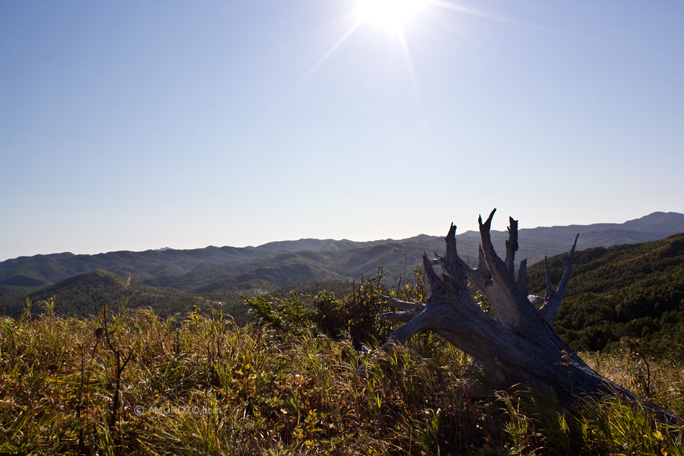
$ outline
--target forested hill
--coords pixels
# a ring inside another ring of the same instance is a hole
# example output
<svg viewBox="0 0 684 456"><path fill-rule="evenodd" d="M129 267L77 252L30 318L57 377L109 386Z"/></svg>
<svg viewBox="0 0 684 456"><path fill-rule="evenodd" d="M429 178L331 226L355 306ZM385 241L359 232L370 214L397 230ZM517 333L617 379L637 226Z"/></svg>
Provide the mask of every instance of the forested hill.
<svg viewBox="0 0 684 456"><path fill-rule="evenodd" d="M388 282L409 274L421 261L422 253L444 252L443 236L420 235L409 239L362 242L308 239L270 243L257 247L210 247L192 250L150 250L142 252L122 251L96 255L76 255L68 253L17 258L0 263L0 313L18 313L26 297L42 300L52 296L56 286L60 291L60 309L78 314L86 313L94 304L83 301L89 290L111 290L110 297L122 295L122 288L113 286L110 274L128 283L147 287L137 292L135 300L138 304L157 306L164 295L174 308L191 307L192 297L200 295L212 300L233 303L241 302L239 297L272 293L283 288L323 282L336 286L374 276L378 267L383 265L385 277ZM684 214L659 212L621 224L612 224L524 229L520 230L518 259L528 258L528 264L568 250L576 233L581 233L578 249L660 239L670 234L684 231ZM472 231L457 235L459 252L466 261L474 263L478 257L479 234ZM507 232L496 231L491 233L496 247L503 249ZM96 271L106 272L110 275L86 275ZM67 303L70 293L79 296ZM79 279L73 283L67 281L75 277Z"/></svg>
<svg viewBox="0 0 684 456"><path fill-rule="evenodd" d="M576 252L572 274L567 294L556 320L556 332L575 350L601 350L605 348L617 348L622 337L641 339L652 349L684 352L684 232L661 240L633 245L623 245L606 248L598 247ZM530 289L536 294L544 295L543 263L537 263L529 268ZM554 285L560 280L567 256L567 254L549 258Z"/></svg>
<svg viewBox="0 0 684 456"><path fill-rule="evenodd" d="M47 313L52 301L54 314L61 316L77 316L86 317L99 313L105 304L116 310L124 303L130 302L130 307L151 307L162 316L178 313L185 314L196 304L207 304L207 299L171 288L149 286L134 282L104 271L93 271L74 276L53 285L48 285L24 296L7 296L0 299L0 313L16 317L22 314L26 308L26 301L31 302L31 314L38 315Z"/></svg>
<svg viewBox="0 0 684 456"><path fill-rule="evenodd" d="M188 273L217 266L229 269L234 266L242 272L249 272L252 264L267 264L269 259L288 253L313 261L324 260L336 274L357 279L360 274L371 274L380 263L387 267L392 263L403 264L395 274L402 274L406 260L412 266L418 263L423 252L441 252L443 248L443 236L421 235L403 240L382 240L363 242L309 239L274 242L255 247L209 247L191 250L149 250L141 252L122 251L91 255L77 255L66 253L17 258L0 262L0 287L36 287L58 282L74 275L97 270L107 271L138 282L161 280L168 283ZM655 240L684 231L684 214L657 212L644 217L620 224L610 223L520 229L520 249L517 258L527 258L530 264L551 255L567 251L576 233L581 233L578 249ZM480 234L470 231L458 235L459 251L464 259L476 260ZM495 246L503 247L506 231L493 231L492 236ZM321 259L304 252L325 252ZM0 290L0 295L8 293L7 288ZM293 263L299 260L291 255Z"/></svg>

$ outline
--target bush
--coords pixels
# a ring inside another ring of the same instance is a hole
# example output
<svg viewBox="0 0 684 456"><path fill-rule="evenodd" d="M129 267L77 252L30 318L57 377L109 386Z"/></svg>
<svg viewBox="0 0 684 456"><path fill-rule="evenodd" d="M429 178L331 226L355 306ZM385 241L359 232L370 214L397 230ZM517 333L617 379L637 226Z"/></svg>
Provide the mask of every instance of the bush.
<svg viewBox="0 0 684 456"><path fill-rule="evenodd" d="M367 354L354 348L350 330L380 338L383 322L368 319L356 329L346 320L354 309L377 317L382 308L380 296L386 291L378 282L365 282L342 299L323 293L310 297L295 295L268 305L268 299L254 301L270 320L267 324L240 326L220 311L193 310L192 314L162 318L150 310L131 310L106 317L113 349L101 341L103 318L59 318L49 314L34 318L0 320L0 454L77 454L183 455L210 454L247 455L269 454L344 455L529 454L546 455L603 454L660 454L681 455L682 433L673 432L630 404L618 402L588 403L582 415L567 416L554 401L521 388L491 392L487 378L467 375L470 358L434 334L421 334L389 353ZM645 382L652 399L684 414L684 380L681 359L670 362L653 359L636 344L631 353L587 355L589 364L606 377L625 386ZM402 281L390 292L406 300L421 295L419 280L406 287ZM116 369L116 350L130 360L124 369ZM365 364L367 376L361 379L356 373ZM330 314L331 320L323 324L316 318ZM121 396L114 414L116 390Z"/></svg>
<svg viewBox="0 0 684 456"><path fill-rule="evenodd" d="M329 291L323 291L313 296L301 296L294 291L286 298L274 298L268 299L262 296L258 296L252 299L244 298L250 309L251 314L263 324L272 324L275 328L290 331L296 331L313 327L317 333L323 334L336 340L349 339L358 350L362 345L374 345L387 339L393 328L393 324L383 319L382 314L394 309L387 304L387 297L391 296L406 300L423 301L427 295L425 280L420 269L416 269L411 280L406 283L400 279L394 289L388 290L383 283L382 268L380 268L376 276L352 287L343 298L339 298Z"/></svg>

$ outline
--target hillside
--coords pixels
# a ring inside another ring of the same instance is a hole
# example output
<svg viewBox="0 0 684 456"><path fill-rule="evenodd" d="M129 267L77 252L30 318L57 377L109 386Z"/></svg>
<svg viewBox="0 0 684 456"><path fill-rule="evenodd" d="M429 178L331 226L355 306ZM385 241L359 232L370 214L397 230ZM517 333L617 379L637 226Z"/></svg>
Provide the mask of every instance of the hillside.
<svg viewBox="0 0 684 456"><path fill-rule="evenodd" d="M377 356L384 351L360 350L360 343L376 350L392 328L377 316L387 310L379 297L391 291L371 279L339 299L327 293L314 297L293 295L270 301L254 299L253 304L266 324L238 325L223 313L199 310L166 320L150 310L119 312L113 306L108 319L46 316L17 319L0 317L4 330L0 342L0 426L6 439L0 444L3 454L112 454L143 455L224 454L228 448L235 455L274 454L395 455L480 454L600 455L611 454L681 454L681 433L678 426L660 422L641 404L620 398L588 398L574 410L562 407L556 399L520 385L500 390L488 371L473 372L471 358L434 333L427 332L393 348L390 356ZM672 353L648 361L653 375L647 374L632 352L605 354L582 353L590 366L605 377L684 416L683 358ZM81 284L106 284L129 290L134 285L105 273L89 273L62 284L64 288ZM677 239L648 248L646 256L678 259L680 246ZM392 290L412 301L426 292L418 280L412 285ZM611 254L590 252L580 263ZM364 378L359 377L359 366L364 366Z"/></svg>
<svg viewBox="0 0 684 456"><path fill-rule="evenodd" d="M684 352L684 232L661 240L632 245L623 245L606 248L598 247L577 252L567 294L556 320L556 332L575 350L601 350L605 348L617 348L621 337L642 338L653 348ZM529 267L530 289L543 296L544 284L542 262ZM553 281L557 283L560 278L567 254L549 258Z"/></svg>
<svg viewBox="0 0 684 456"><path fill-rule="evenodd" d="M0 299L0 314L16 317L22 313L25 308L26 297L33 303L32 312L37 314L44 313L47 308L45 304L37 304L43 301L55 301L54 312L59 315L86 316L97 314L105 304L116 308L130 298L130 307L150 307L162 315L166 315L176 312L185 313L192 309L193 303L204 300L193 295L169 288L152 287L128 281L114 274L102 271L94 271L77 275L53 285L49 285L31 293L26 296L17 296Z"/></svg>
<svg viewBox="0 0 684 456"><path fill-rule="evenodd" d="M76 276L97 271L110 273L145 291L137 294L135 300L146 306L150 302L158 303L151 296L172 294L171 288L183 293L169 297L169 307L186 308L190 295L202 295L212 300L224 302L240 314L241 297L273 293L280 289L315 283L336 283L338 288L343 288L342 284L374 276L379 266L383 266L385 281L391 282L410 274L416 265L420 264L423 253L442 252L443 237L420 235L402 240L382 240L366 242L308 239L274 242L255 247L212 247L190 250L151 250L140 252L121 251L95 255L76 255L68 253L17 258L0 263L0 312L16 313L28 295L32 299L44 299L55 294L55 287L65 290L63 283ZM518 258L528 258L528 264L568 250L576 233L581 233L578 249L654 240L684 230L684 214L659 212L621 224L608 223L582 226L545 227L520 230ZM471 231L457 235L459 252L466 261L474 264L478 258L479 233ZM72 292L77 303L64 303L63 312L80 314L94 305L87 300L87 293L79 289ZM503 248L507 232L493 231L492 238L497 248ZM124 294L120 289L100 295L118 299ZM68 301L68 292L62 291L59 297ZM103 285L89 289L110 289ZM151 291L160 288L168 290Z"/></svg>

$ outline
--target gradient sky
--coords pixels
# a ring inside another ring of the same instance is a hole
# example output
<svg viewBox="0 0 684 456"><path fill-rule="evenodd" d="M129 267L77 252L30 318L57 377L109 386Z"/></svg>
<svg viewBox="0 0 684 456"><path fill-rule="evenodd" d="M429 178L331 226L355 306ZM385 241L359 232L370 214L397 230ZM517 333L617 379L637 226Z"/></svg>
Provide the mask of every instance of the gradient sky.
<svg viewBox="0 0 684 456"><path fill-rule="evenodd" d="M307 237L362 240L445 234L453 221L461 232L476 227L477 216L498 207L494 229L503 229L510 214L526 227L625 221L656 211L684 211L684 1L498 0L430 2L405 20L402 30L388 30L359 18L357 0L5 1L0 1L0 259L59 252L88 253L168 247L182 249L229 245L240 246Z"/></svg>

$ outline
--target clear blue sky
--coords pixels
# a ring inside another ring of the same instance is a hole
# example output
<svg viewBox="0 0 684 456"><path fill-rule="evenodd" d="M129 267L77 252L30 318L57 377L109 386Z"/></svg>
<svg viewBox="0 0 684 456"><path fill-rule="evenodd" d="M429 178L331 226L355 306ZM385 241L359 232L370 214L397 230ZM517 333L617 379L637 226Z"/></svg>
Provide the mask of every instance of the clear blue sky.
<svg viewBox="0 0 684 456"><path fill-rule="evenodd" d="M684 1L523 0L439 1L423 5L394 30L359 16L357 0L91 1L0 1L0 259L59 252L88 253L168 247L183 249L225 245L240 246L305 237L364 240L445 234L452 220L463 231L475 228L477 216L498 207L494 229L503 229L510 214L524 227L627 221L655 211L684 211Z"/></svg>

